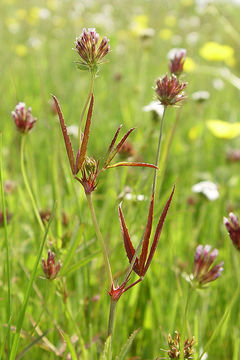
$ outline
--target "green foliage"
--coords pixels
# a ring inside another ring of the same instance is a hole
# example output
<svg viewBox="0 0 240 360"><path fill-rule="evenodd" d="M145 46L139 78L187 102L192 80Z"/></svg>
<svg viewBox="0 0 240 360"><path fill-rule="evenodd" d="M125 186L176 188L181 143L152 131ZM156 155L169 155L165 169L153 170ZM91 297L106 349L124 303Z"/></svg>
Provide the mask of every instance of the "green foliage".
<svg viewBox="0 0 240 360"><path fill-rule="evenodd" d="M240 306L238 288L239 254L233 247L221 220L232 209L240 215L240 186L239 163L228 160L228 150L240 148L240 141L236 129L239 123L239 91L240 87L239 26L240 8L228 2L216 4L201 12L193 1L174 0L167 3L163 0L102 1L2 0L0 4L1 76L0 118L3 137L3 170L1 171L5 192L1 202L12 215L7 227L0 227L1 250L0 287L0 358L24 354L25 359L44 360L71 357L76 359L107 360L111 351L110 338L106 339L110 299L104 265L81 184L74 180L70 169L58 120L51 103L51 94L55 94L61 105L66 126L77 125L89 90L90 72L76 70L77 53L73 51L75 37L81 33L83 26L96 28L100 35L110 38L111 50L100 67L94 84L94 106L87 155L102 162L118 125L123 124L123 134L135 126L136 130L128 138L134 150L129 162L154 163L160 123L158 119L141 109L153 100L155 80L168 71L166 54L173 47L186 47L189 60L183 80L188 82L186 93L188 99L179 112L178 108L168 109L165 120L157 185L153 223L154 230L172 186L176 182L176 191L152 262L144 281L122 295L117 307L115 329L112 346L112 359L138 357L142 360L153 359L162 356L160 349L167 348L167 334L181 329L187 290L186 275L192 271L194 251L198 244L208 244L219 249L219 259L225 262L222 277L205 290L194 293L189 305L186 334L196 338L196 358L206 349L209 359L239 359ZM93 199L98 220L109 255L114 277L120 285L129 263L125 254L117 212L118 204L123 200L124 214L135 249L141 238L147 218L153 174L154 169L116 166L127 161L116 154L115 168L101 173ZM26 135L23 163L37 209L47 211L56 199L56 212L41 254L42 234L25 187L21 172L20 154L21 134L16 131L10 112L19 101L24 101L38 120L30 133ZM48 281L38 264L42 255L46 259L48 248L55 252L57 260L62 260L62 267L56 280ZM202 180L210 180L218 185L220 196L215 202L191 191L192 186ZM231 47L231 56L223 59L219 56L202 57L200 49L212 42ZM200 90L208 90L210 98L201 103L193 100L191 94ZM155 29L155 35L147 39L140 35L149 28ZM79 139L70 134L74 155L78 147ZM8 336L9 310L11 309L11 337ZM7 180L14 183L13 190L7 191ZM214 122L209 130L209 122L218 118L218 130ZM219 129L219 120L224 126L224 135ZM138 280L133 273L131 281ZM135 337L138 327L142 331ZM10 260L7 267L8 251Z"/></svg>

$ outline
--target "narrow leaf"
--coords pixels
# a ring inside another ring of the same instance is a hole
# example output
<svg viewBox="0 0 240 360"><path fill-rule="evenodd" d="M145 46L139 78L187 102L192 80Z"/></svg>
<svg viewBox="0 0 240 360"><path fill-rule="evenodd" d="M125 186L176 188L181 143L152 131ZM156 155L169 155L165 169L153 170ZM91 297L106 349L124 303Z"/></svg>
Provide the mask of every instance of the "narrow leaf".
<svg viewBox="0 0 240 360"><path fill-rule="evenodd" d="M106 168L106 169L113 168L121 166L130 166L145 167L149 167L153 168L158 169L158 167L152 164L137 162L120 162L112 165L108 165Z"/></svg>
<svg viewBox="0 0 240 360"><path fill-rule="evenodd" d="M144 268L148 252L149 240L151 235L152 225L153 216L154 202L154 194L153 192L149 208L148 218L144 236L140 258L140 272L143 276L144 274Z"/></svg>
<svg viewBox="0 0 240 360"><path fill-rule="evenodd" d="M69 351L71 355L72 360L78 360L78 357L76 352L71 341L71 340L70 336L65 333L63 333L64 338L66 341L68 348Z"/></svg>
<svg viewBox="0 0 240 360"><path fill-rule="evenodd" d="M43 334L39 336L35 339L25 348L17 355L16 360L19 360L24 357L26 353L30 350L31 350L32 347L42 340L42 338L44 338L49 332L49 330L46 330Z"/></svg>
<svg viewBox="0 0 240 360"><path fill-rule="evenodd" d="M135 128L131 128L123 137L119 143L117 145L110 155L107 161L106 162L106 166L110 165L109 164L113 159L119 151L126 140L133 130L135 130Z"/></svg>
<svg viewBox="0 0 240 360"><path fill-rule="evenodd" d="M146 272L147 271L156 250L159 239L162 229L167 213L172 200L173 195L175 190L175 184L167 202L164 208L157 226L153 242L151 248L146 265L144 271L144 276Z"/></svg>
<svg viewBox="0 0 240 360"><path fill-rule="evenodd" d="M119 218L121 230L124 242L124 243L125 248L130 264L135 253L135 250L132 244L129 234L121 208L121 203L118 208ZM139 261L137 257L133 268L135 272L139 275Z"/></svg>
<svg viewBox="0 0 240 360"><path fill-rule="evenodd" d="M80 152L76 166L77 172L80 170L85 160L86 152L87 152L87 148L89 137L90 128L92 116L93 106L94 98L93 93L92 95L88 111L87 118L85 126L84 133L81 146Z"/></svg>
<svg viewBox="0 0 240 360"><path fill-rule="evenodd" d="M111 340L112 342L111 336L109 336L106 341L104 347L103 351L100 357L101 360L111 360Z"/></svg>
<svg viewBox="0 0 240 360"><path fill-rule="evenodd" d="M72 144L69 136L67 130L64 119L59 103L57 99L54 95L52 95L57 111L61 127L64 139L66 149L68 156L69 161L71 169L73 174L75 174L75 164L74 155L72 147Z"/></svg>
<svg viewBox="0 0 240 360"><path fill-rule="evenodd" d="M109 156L112 151L116 141L121 128L122 128L122 123L118 128L113 138L108 150L105 159L106 157L106 162L105 160L104 165L108 162L108 158Z"/></svg>
<svg viewBox="0 0 240 360"><path fill-rule="evenodd" d="M127 341L122 348L120 354L114 359L117 360L124 360L131 346L133 341L140 330L141 329L138 329L134 331L128 339Z"/></svg>
<svg viewBox="0 0 240 360"><path fill-rule="evenodd" d="M51 216L46 229L44 236L40 245L36 259L34 265L29 282L28 283L25 293L22 305L19 311L19 315L17 323L16 332L14 337L10 355L9 360L15 360L19 344L21 331L29 300L31 291L36 277L38 267L42 254L43 250L48 234L51 223L52 222L55 210L55 202L54 204L51 212Z"/></svg>

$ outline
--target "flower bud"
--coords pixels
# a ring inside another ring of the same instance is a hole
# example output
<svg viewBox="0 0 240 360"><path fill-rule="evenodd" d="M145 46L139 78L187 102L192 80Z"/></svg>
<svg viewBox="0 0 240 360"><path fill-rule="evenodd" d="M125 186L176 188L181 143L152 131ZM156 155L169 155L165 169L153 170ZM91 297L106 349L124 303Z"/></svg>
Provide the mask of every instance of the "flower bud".
<svg viewBox="0 0 240 360"><path fill-rule="evenodd" d="M51 250L48 250L48 257L46 262L45 259L42 259L42 267L47 279L53 280L54 279L55 279L59 272L61 268L61 263L59 260L56 265L55 262L55 256L54 252L51 252Z"/></svg>
<svg viewBox="0 0 240 360"><path fill-rule="evenodd" d="M224 219L224 224L229 233L231 239L233 244L236 248L236 249L240 251L240 229L238 217L235 214L231 212L230 214L229 212L229 221L225 216Z"/></svg>

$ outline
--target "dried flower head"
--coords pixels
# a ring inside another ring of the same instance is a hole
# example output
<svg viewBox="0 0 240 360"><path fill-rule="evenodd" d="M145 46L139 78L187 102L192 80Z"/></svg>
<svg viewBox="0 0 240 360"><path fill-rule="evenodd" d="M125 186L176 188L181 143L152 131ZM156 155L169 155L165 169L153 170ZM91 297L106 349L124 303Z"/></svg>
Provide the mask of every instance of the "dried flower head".
<svg viewBox="0 0 240 360"><path fill-rule="evenodd" d="M222 262L212 267L212 265L218 255L218 249L211 250L211 246L207 244L204 248L203 245L199 245L196 250L194 260L193 272L190 278L194 285L201 287L208 283L213 281L217 279L221 274L223 270L223 266L224 262Z"/></svg>
<svg viewBox="0 0 240 360"><path fill-rule="evenodd" d="M168 55L170 60L169 65L169 69L171 74L173 74L178 77L179 77L183 71L183 68L186 56L186 50L184 49L172 49L169 53Z"/></svg>
<svg viewBox="0 0 240 360"><path fill-rule="evenodd" d="M101 41L101 43L97 46L99 39L99 35L94 28L90 28L87 30L84 28L81 35L76 40L75 45L76 49L82 60L78 63L80 69L88 69L92 71L95 71L98 64L102 63L102 60L107 54L110 51L109 40L108 38L104 36Z"/></svg>
<svg viewBox="0 0 240 360"><path fill-rule="evenodd" d="M20 103L16 105L15 109L16 110L11 113L13 117L18 130L23 133L25 133L29 132L32 128L35 122L36 122L36 118L33 117L31 113L31 108L30 106L27 110L25 103L21 102Z"/></svg>
<svg viewBox="0 0 240 360"><path fill-rule="evenodd" d="M55 265L55 253L50 250L48 250L48 257L46 262L44 258L42 260L42 267L47 279L53 280L54 279L55 279L59 272L61 268L61 263L59 260Z"/></svg>
<svg viewBox="0 0 240 360"><path fill-rule="evenodd" d="M157 94L157 97L161 104L165 106L172 106L185 99L185 94L184 96L183 90L187 85L187 83L181 83L175 75L170 75L172 76L165 75L164 77L157 80L155 90Z"/></svg>
<svg viewBox="0 0 240 360"><path fill-rule="evenodd" d="M226 227L228 231L233 244L236 248L236 249L240 251L240 231L239 220L237 216L233 213L231 213L233 212L229 213L229 218L228 220L225 216L224 219L224 224Z"/></svg>
<svg viewBox="0 0 240 360"><path fill-rule="evenodd" d="M176 330L173 339L172 337L169 333L168 338L168 342L169 350L165 350L163 351L167 352L169 359L179 359L181 354L180 343L180 335ZM194 346L195 340L193 336L191 339L189 339L185 340L184 345L184 359L193 359L194 353Z"/></svg>

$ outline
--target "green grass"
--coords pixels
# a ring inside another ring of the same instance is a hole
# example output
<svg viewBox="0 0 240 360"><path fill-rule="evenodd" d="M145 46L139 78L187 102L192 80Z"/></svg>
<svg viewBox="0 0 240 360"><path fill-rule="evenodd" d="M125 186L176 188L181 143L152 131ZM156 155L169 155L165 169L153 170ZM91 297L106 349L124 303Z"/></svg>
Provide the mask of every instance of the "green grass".
<svg viewBox="0 0 240 360"><path fill-rule="evenodd" d="M204 348L214 331L221 325L215 338L207 350L209 359L237 360L239 355L239 296L231 305L239 280L239 255L233 246L222 223L223 216L227 216L229 207L240 215L240 190L239 163L226 162L226 150L240 147L239 137L230 140L216 138L206 127L206 120L217 119L232 122L239 121L239 90L225 78L223 90L216 90L213 85L216 68L227 66L222 62L208 62L199 56L199 50L206 41L214 41L231 46L235 51L236 65L229 70L240 77L239 43L230 28L219 24L221 17L210 13L198 13L194 4L184 7L184 1L118 1L26 1L2 0L0 5L1 75L0 113L3 142L3 181L10 180L16 183L14 191L5 194L6 209L13 215L7 227L7 242L4 227L0 231L1 244L0 331L2 358L8 358L4 349L16 339L21 328L18 354L25 352L23 359L57 359L59 353L64 359L69 352L73 359L100 359L106 341L110 298L106 272L82 187L71 175L58 120L50 109L51 94L56 95L60 102L67 125L78 124L89 87L90 74L76 69L77 54L73 50L75 37L81 33L83 27L96 27L100 35L110 37L111 52L107 57L108 62L102 65L94 86L95 101L88 153L96 159L103 157L119 124L123 124L122 134L132 127L137 127L130 137L138 160L154 164L160 124L152 122L150 114L142 111L142 107L152 101L155 79L168 71L166 55L172 47L184 47L196 64L195 71L186 73L183 79L188 82L187 92L188 100L183 106L169 153L164 176L160 165L153 228L155 228L163 207L174 183L176 187L175 195L164 226L156 253L144 281L122 296L117 307L113 347L113 354L121 359L128 345L120 352L130 335L139 328L126 358L137 357L143 360L164 356L160 349L167 348L167 335L181 329L188 285L181 273L191 273L195 248L199 244L209 244L219 249L219 259L225 262L223 275L207 289L193 293L188 313L189 336L195 336L197 353ZM117 168L108 170L102 174L93 198L98 220L109 254L113 273L121 283L128 266L120 229L117 210L120 200L119 195L126 186L132 187L133 195L144 194L145 201L123 200L123 210L132 240L136 246L145 227L153 174L153 170L148 168ZM43 252L45 258L50 247L62 262L64 269L55 281L44 280L41 265L37 270L37 277L33 278L35 262L43 237L21 174L20 152L21 136L17 131L10 113L19 101L24 101L38 119L34 128L25 138L25 166L28 179L39 210L47 210L56 201L56 209ZM155 28L155 35L146 46L132 33L131 28L134 16L143 14L148 17L148 27ZM214 203L191 192L191 186L203 179L211 180L219 185L220 197ZM229 4L219 4L217 8L238 32L240 8ZM166 113L162 146L162 156L167 146L167 141L179 109L171 108ZM211 98L202 104L195 103L190 95L197 90L208 90ZM11 340L6 339L10 304L8 277L11 273ZM48 8L50 15L46 20L37 18L35 7ZM189 130L202 124L202 130L193 141L189 137ZM158 33L167 27L173 34L166 41ZM22 303L26 305L22 326L18 325ZM198 41L190 44L187 39L191 33L197 33ZM32 280L33 288L26 304L26 290ZM30 44L35 38L41 41L40 47L35 49ZM19 45L26 45L26 55L19 56ZM167 22L168 16L174 16L176 23L170 27ZM212 74L203 70L206 65L215 68ZM67 214L67 225L62 224L62 213ZM10 270L7 265L7 243L9 247ZM220 321L230 306L232 310ZM73 138L74 150L79 141ZM189 204L188 197L193 197L193 205ZM120 81L115 81L116 75L122 76Z"/></svg>

